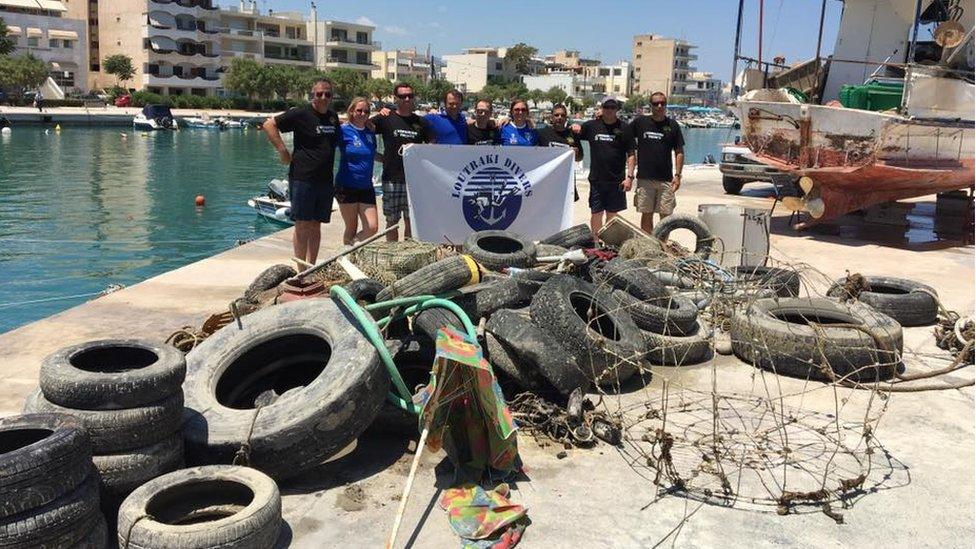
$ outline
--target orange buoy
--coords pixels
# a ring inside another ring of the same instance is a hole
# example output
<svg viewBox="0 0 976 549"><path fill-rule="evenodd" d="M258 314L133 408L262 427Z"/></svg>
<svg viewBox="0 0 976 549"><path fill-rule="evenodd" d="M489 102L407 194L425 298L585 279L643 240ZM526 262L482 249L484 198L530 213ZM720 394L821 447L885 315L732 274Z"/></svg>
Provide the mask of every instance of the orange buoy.
<svg viewBox="0 0 976 549"><path fill-rule="evenodd" d="M202 195L197 195L195 199L195 205L198 206L204 206L205 204L205 197Z"/></svg>

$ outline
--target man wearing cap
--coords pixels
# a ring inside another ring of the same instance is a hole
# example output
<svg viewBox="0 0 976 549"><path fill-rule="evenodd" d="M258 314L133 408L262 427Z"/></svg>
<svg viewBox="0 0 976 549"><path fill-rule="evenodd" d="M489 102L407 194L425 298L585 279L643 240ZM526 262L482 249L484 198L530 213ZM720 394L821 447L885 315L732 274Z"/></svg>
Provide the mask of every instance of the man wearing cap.
<svg viewBox="0 0 976 549"><path fill-rule="evenodd" d="M576 163L582 161L584 156L581 144L579 140L567 125L568 119L568 110L564 104L557 104L552 107L550 114L550 124L538 130L539 140L539 145L549 147L570 148L574 150L575 159ZM579 196L574 183L574 201L579 201Z"/></svg>
<svg viewBox="0 0 976 549"><path fill-rule="evenodd" d="M571 128L581 139L589 142L591 156L589 178L590 187L589 204L591 211L590 224L595 236L604 223L604 213L607 221L615 217L627 207L626 192L631 189L635 162L634 151L634 140L631 126L622 122L617 116L621 103L618 99L609 96L601 104L601 114L599 118L581 124L574 124Z"/></svg>
<svg viewBox="0 0 976 549"><path fill-rule="evenodd" d="M684 158L683 148L684 142L680 127L677 122L666 116L667 97L661 92L656 92L650 97L652 112L650 116L642 115L635 118L630 125L637 142L637 175L634 202L635 207L641 214L641 229L649 233L653 228L653 216L656 211L662 219L673 213L675 206L675 193L680 187ZM672 167L672 151L674 155L674 163Z"/></svg>

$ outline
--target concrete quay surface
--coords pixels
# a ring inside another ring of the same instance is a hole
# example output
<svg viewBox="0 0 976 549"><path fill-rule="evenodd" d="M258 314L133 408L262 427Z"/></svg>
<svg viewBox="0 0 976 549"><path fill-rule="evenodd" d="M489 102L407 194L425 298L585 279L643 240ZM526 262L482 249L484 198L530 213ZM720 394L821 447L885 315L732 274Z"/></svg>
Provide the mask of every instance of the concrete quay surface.
<svg viewBox="0 0 976 549"><path fill-rule="evenodd" d="M884 451L874 454L863 492L850 500L848 508L832 507L844 516L840 525L815 507L780 517L774 507L739 502L731 506L707 504L675 494L658 496L647 468L628 451L601 444L592 449L570 449L560 458L561 445L540 445L530 434L519 433L519 448L527 473L512 485L512 500L527 506L531 521L520 547L651 547L661 542L682 547L738 546L761 547L971 547L974 535L974 398L971 388L890 395L874 435ZM0 335L0 415L18 414L25 396L35 387L42 358L59 347L99 337L138 337L161 340L183 324L199 326L208 315L223 310L265 266L290 259L290 230L285 230ZM974 252L971 229L953 221L933 222L934 196L911 202L910 228L866 224L852 216L809 232L796 233L787 224L787 214L778 208L772 224L771 256L778 261L809 264L819 272L803 271L810 290L822 292L828 280L844 276L846 271L911 278L936 287L945 306L967 316L974 310ZM286 526L279 545L300 548L381 546L388 536L413 455L413 443L363 436L354 449L282 485ZM797 414L838 414L843 422L859 422L868 408L878 415L881 402L869 392L840 389L764 373L732 357L718 356L701 365L677 368L654 368L654 378L645 386L630 384L621 395L606 396L602 404L610 411L662 400L662 384L667 380L670 398L694 401L715 386L720 393L766 398ZM397 546L453 548L459 544L437 502L441 489L450 485L451 475L443 454L425 454L407 508ZM695 213L699 204L728 203L769 209L771 188L764 184L747 185L741 197L723 195L718 170L688 168L678 198L678 212ZM935 347L931 327L905 328L906 365L910 372L943 367L947 354ZM323 231L323 248L334 249L341 243L341 224L332 224ZM830 448L808 455L813 470L830 459ZM580 187L584 199L575 205L577 221L587 220L585 184ZM948 382L973 378L972 366L946 377ZM936 240L933 235L962 232L960 240ZM630 210L624 215L635 222L638 216ZM795 490L803 484L783 486Z"/></svg>
<svg viewBox="0 0 976 549"><path fill-rule="evenodd" d="M47 124L132 127L132 118L140 112L142 108L134 107L123 108L112 106L103 107L60 107L46 108L42 111L32 107L0 107L0 114L9 119L14 126L21 124ZM172 109L173 115L180 118L187 117L201 117L206 114L212 117L228 117L240 119L263 119L274 113L264 113L240 110L206 109Z"/></svg>

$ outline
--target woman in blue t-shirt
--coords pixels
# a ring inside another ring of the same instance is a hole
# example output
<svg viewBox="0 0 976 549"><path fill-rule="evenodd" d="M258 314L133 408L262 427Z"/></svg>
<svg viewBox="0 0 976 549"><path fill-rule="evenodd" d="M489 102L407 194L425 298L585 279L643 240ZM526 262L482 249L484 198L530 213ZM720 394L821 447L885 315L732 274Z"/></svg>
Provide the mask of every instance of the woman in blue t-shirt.
<svg viewBox="0 0 976 549"><path fill-rule="evenodd" d="M526 101L518 99L511 102L509 112L510 120L501 127L500 136L500 144L504 146L537 146L539 143L539 138L536 129L529 124L529 109Z"/></svg>
<svg viewBox="0 0 976 549"><path fill-rule="evenodd" d="M377 143L375 133L366 127L370 111L370 104L365 98L357 97L352 100L347 110L348 121L341 126L341 137L339 141L340 157L340 165L335 180L335 195L345 226L343 240L345 245L350 245L354 242L363 240L375 234L378 229L378 222L375 193L372 180ZM360 219L362 223L362 229L358 230Z"/></svg>

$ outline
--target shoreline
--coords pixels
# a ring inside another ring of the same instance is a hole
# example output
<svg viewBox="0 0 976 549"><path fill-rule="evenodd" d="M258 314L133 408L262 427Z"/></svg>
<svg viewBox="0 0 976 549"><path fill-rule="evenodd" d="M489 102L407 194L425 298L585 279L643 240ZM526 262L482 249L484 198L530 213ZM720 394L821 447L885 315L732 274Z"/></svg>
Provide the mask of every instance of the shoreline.
<svg viewBox="0 0 976 549"><path fill-rule="evenodd" d="M96 126L113 127L132 126L133 117L142 110L138 107L116 107L112 106L91 108L85 107L57 107L46 109L40 112L34 107L5 107L0 107L0 115L5 116L14 125L48 125L55 124L81 126ZM175 117L228 117L238 119L259 120L279 113L277 112L262 112L228 109L171 109Z"/></svg>

